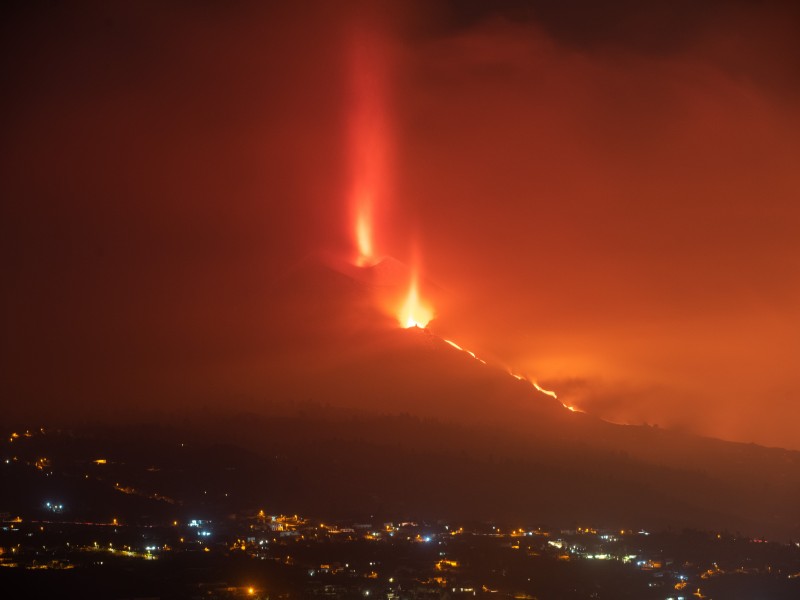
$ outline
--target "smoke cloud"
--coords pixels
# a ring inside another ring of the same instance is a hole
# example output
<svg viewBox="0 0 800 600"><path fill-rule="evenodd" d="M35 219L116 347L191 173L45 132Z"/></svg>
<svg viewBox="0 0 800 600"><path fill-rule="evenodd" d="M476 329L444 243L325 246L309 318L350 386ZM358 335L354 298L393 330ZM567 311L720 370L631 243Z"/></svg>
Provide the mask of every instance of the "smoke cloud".
<svg viewBox="0 0 800 600"><path fill-rule="evenodd" d="M780 2L559 2L477 2L268 5L261 3L41 4L4 8L1 68L8 92L2 100L0 250L2 270L2 395L29 409L125 407L177 398L194 402L226 397L280 395L274 370L301 378L310 361L327 361L333 349L317 342L316 328L350 329L336 283L328 304L316 297L314 317L281 288L319 251L352 255L348 126L352 100L348 56L354 29L365 28L378 37L391 67L387 91L391 187L375 233L382 251L408 263L415 247L424 276L444 289L434 330L539 381L570 403L617 421L676 426L711 435L796 448L800 299L799 179L795 157L800 155L798 9Z"/></svg>

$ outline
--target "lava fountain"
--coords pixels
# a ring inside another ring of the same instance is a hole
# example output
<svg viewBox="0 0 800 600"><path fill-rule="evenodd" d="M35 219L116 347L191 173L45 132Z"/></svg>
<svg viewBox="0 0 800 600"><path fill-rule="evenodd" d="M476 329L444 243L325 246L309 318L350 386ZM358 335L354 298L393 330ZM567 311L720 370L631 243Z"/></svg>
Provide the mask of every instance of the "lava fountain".
<svg viewBox="0 0 800 600"><path fill-rule="evenodd" d="M364 28L354 33L350 47L351 103L348 128L349 140L350 187L348 193L355 253L353 264L362 269L372 268L382 262L382 256L375 244L381 208L385 210L391 186L389 164L390 132L386 98L386 70L387 48L374 29ZM401 328L418 328L484 365L488 364L471 351L454 342L435 335L427 327L436 315L432 303L420 295L419 270L416 265L409 270L408 285L405 295L391 293L376 300L388 314L395 317ZM563 407L573 412L581 411L560 401L555 392L543 388L535 381L507 369L508 374L561 403Z"/></svg>
<svg viewBox="0 0 800 600"><path fill-rule="evenodd" d="M408 292L402 305L397 314L397 318L401 327L408 328L416 327L424 329L433 318L434 314L433 308L426 302L421 299L418 289L419 287L417 271L413 269L411 275Z"/></svg>
<svg viewBox="0 0 800 600"><path fill-rule="evenodd" d="M388 164L390 129L386 107L385 78L387 50L379 33L365 26L353 33L350 46L350 93L352 102L348 119L350 182L348 195L351 214L355 224L353 241L356 249L355 263L360 266L370 266L379 261L379 255L375 246L375 227L380 218L380 205L385 205L390 188Z"/></svg>

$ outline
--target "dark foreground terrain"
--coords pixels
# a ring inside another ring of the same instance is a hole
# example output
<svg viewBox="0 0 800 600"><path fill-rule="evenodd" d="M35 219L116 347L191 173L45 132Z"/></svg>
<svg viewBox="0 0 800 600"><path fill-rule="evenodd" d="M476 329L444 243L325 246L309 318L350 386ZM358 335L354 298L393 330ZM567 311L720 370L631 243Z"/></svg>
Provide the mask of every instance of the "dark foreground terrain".
<svg viewBox="0 0 800 600"><path fill-rule="evenodd" d="M20 524L2 533L4 553L0 581L4 588L21 590L15 597L124 598L378 598L385 600L493 598L540 599L614 599L743 598L795 599L800 593L800 548L795 544L778 544L704 532L659 533L586 529L561 531L506 529L491 524L363 523L323 524L295 516L255 516L220 522L184 522L171 526L77 524L56 521Z"/></svg>
<svg viewBox="0 0 800 600"><path fill-rule="evenodd" d="M21 598L379 598L383 600L431 600L485 597L532 599L632 598L660 600L698 598L800 598L800 545L795 541L754 536L733 529L689 528L697 514L686 514L686 523L657 504L646 503L647 490L613 489L626 479L602 470L609 456L593 457L582 473L543 465L544 458L511 460L509 446L490 437L469 448L447 448L462 431L409 418L283 416L264 420L255 417L200 426L90 427L72 431L22 430L9 432L4 443L0 505L0 586ZM620 503L613 519L600 519L593 506L617 498ZM233 426L240 436L213 435ZM420 440L415 454L407 444L408 438ZM659 477L676 476L667 469L659 469ZM692 489L682 491L691 500Z"/></svg>

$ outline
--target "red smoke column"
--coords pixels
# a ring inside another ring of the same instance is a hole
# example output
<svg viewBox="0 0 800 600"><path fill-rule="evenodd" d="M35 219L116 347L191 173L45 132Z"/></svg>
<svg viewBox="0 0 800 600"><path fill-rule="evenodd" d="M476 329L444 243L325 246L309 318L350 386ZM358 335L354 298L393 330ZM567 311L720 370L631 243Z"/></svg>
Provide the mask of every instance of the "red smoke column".
<svg viewBox="0 0 800 600"><path fill-rule="evenodd" d="M390 130L386 104L386 71L388 62L386 48L377 29L362 23L352 34L350 46L350 87L351 91L348 133L350 179L348 197L352 217L356 264L363 266L374 264L380 256L375 244L375 229L381 218L381 208L386 206L390 184L389 156L390 140Z"/></svg>

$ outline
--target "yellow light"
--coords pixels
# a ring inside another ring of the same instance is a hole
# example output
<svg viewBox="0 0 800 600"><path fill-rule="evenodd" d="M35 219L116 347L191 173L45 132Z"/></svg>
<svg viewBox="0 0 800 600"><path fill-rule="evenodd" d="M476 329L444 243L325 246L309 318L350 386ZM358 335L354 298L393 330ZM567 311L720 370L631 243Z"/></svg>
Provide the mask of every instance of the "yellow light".
<svg viewBox="0 0 800 600"><path fill-rule="evenodd" d="M550 390L547 390L538 385L538 383L534 382L532 382L536 390L551 397L555 399L559 399L556 393Z"/></svg>
<svg viewBox="0 0 800 600"><path fill-rule="evenodd" d="M413 273L411 279L407 296L403 305L397 315L399 323L402 327L407 328L417 327L424 329L433 318L434 312L431 306L421 300L419 293L416 273Z"/></svg>
<svg viewBox="0 0 800 600"><path fill-rule="evenodd" d="M486 361L478 357L476 354L469 350L452 341L452 340L442 338L445 343L456 349L469 355L469 356L485 365Z"/></svg>

